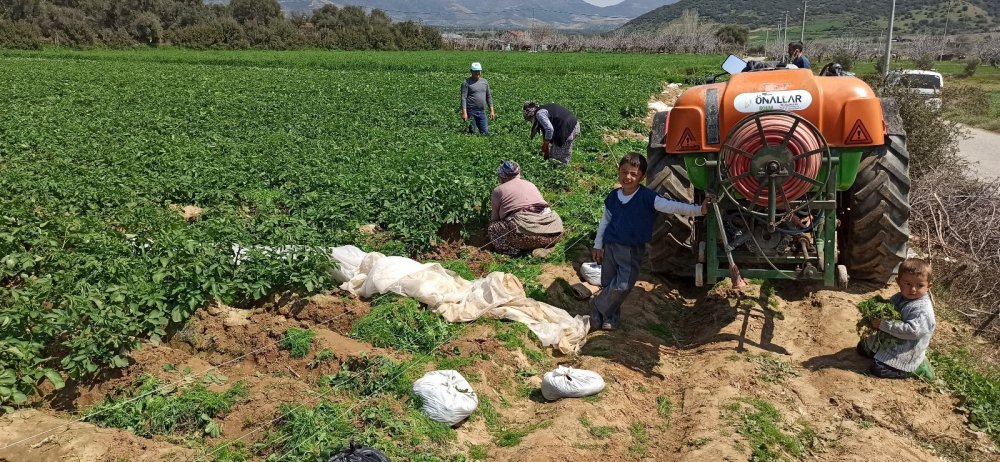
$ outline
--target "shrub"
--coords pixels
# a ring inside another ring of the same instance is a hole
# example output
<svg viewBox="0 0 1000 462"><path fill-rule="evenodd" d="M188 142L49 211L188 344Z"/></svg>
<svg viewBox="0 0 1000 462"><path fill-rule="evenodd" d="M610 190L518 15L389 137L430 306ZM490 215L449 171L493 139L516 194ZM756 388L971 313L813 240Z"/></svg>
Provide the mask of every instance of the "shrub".
<svg viewBox="0 0 1000 462"><path fill-rule="evenodd" d="M907 146L911 159L911 177L916 178L940 165L962 163L958 153L958 141L963 132L958 123L946 120L942 116L942 109L929 105L924 97L900 86L886 86L880 75L866 78L880 97L890 97L896 100L907 136Z"/></svg>
<svg viewBox="0 0 1000 462"><path fill-rule="evenodd" d="M966 61L964 69L960 76L965 77L970 77L974 75L978 69L981 63L981 60L977 58L971 58Z"/></svg>
<svg viewBox="0 0 1000 462"><path fill-rule="evenodd" d="M13 49L41 49L41 31L37 25L23 21L0 21L0 48Z"/></svg>

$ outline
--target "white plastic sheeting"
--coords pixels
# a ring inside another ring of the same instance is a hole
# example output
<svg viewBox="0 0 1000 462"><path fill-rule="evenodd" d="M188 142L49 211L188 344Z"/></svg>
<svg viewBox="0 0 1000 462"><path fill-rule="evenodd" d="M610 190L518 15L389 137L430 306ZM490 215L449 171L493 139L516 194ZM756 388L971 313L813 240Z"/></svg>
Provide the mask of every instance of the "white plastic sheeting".
<svg viewBox="0 0 1000 462"><path fill-rule="evenodd" d="M563 366L559 366L554 370L546 373L543 377L541 391L544 398L548 400L555 400L568 397L582 397L597 394L605 388L605 383L603 379L597 372L580 369L575 369Z"/></svg>
<svg viewBox="0 0 1000 462"><path fill-rule="evenodd" d="M572 316L564 310L527 297L520 281L514 275L495 271L483 278L469 281L435 263L423 264L408 258L396 256L386 256L378 252L366 253L353 246L331 248L331 257L340 264L333 276L342 282L341 289L366 298L378 294L390 292L413 298L424 304L450 322L468 322L482 317L511 320L524 323L536 334L544 346L553 346L566 354L578 352L585 340L589 327L589 316Z"/></svg>
<svg viewBox="0 0 1000 462"><path fill-rule="evenodd" d="M472 414L478 406L478 398L475 392L465 378L458 372L454 370L435 370L427 373L413 384L413 392L423 399L423 411L433 420L445 423L451 426L458 424Z"/></svg>

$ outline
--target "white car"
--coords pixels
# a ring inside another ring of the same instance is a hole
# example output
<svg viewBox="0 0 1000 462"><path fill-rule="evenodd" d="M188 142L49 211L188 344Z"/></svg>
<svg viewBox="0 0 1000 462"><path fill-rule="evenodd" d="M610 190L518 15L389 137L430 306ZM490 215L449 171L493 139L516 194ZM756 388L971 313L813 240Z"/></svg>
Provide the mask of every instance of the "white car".
<svg viewBox="0 0 1000 462"><path fill-rule="evenodd" d="M919 70L902 70L890 73L888 77L888 83L892 85L899 85L910 89L915 93L925 97L928 104L936 109L940 109L942 103L941 96L941 92L943 85L943 78L941 73L933 71Z"/></svg>

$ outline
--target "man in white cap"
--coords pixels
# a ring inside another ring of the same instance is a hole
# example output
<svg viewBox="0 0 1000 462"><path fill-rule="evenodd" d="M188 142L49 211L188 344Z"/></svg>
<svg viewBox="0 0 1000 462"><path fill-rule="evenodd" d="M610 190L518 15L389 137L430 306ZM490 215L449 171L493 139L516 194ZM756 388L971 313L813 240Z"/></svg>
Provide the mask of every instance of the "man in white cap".
<svg viewBox="0 0 1000 462"><path fill-rule="evenodd" d="M489 108L489 119L494 119L495 115L492 95L487 80L481 77L482 65L478 62L472 62L470 69L471 76L466 78L461 87L461 110L463 121L469 121L473 122L468 126L469 133L473 133L475 128L483 135L489 135L488 122L485 110Z"/></svg>

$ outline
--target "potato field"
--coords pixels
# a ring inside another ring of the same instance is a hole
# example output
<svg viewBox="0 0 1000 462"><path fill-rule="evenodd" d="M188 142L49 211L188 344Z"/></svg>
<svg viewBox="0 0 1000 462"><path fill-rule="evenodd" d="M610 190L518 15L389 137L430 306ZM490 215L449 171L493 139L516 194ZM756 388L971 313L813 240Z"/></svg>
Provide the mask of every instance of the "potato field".
<svg viewBox="0 0 1000 462"><path fill-rule="evenodd" d="M630 130L645 134L646 100L668 81L714 69L717 57L506 53L195 52L165 49L140 51L83 51L3 52L0 57L0 228L0 403L8 409L36 401L39 393L129 365L130 352L146 339L158 343L213 301L244 307L288 290L303 296L333 288L322 248L350 243L388 254L425 255L446 240L480 238L489 216L489 192L496 184L495 166L506 157L520 161L526 177L537 183L567 220L569 242L588 244L617 159L628 149L643 150L644 142L607 143L604 133ZM536 153L541 140L527 141L530 125L520 117L520 104L527 100L562 103L576 112L584 126L571 169L560 169L543 162ZM482 61L498 107L489 138L464 135L458 109L460 84L471 61ZM279 257L255 251L239 265L234 264L234 244L248 248L296 246L294 252ZM183 207L199 207L199 217L184 216ZM376 224L375 234L361 233L359 227Z"/></svg>

